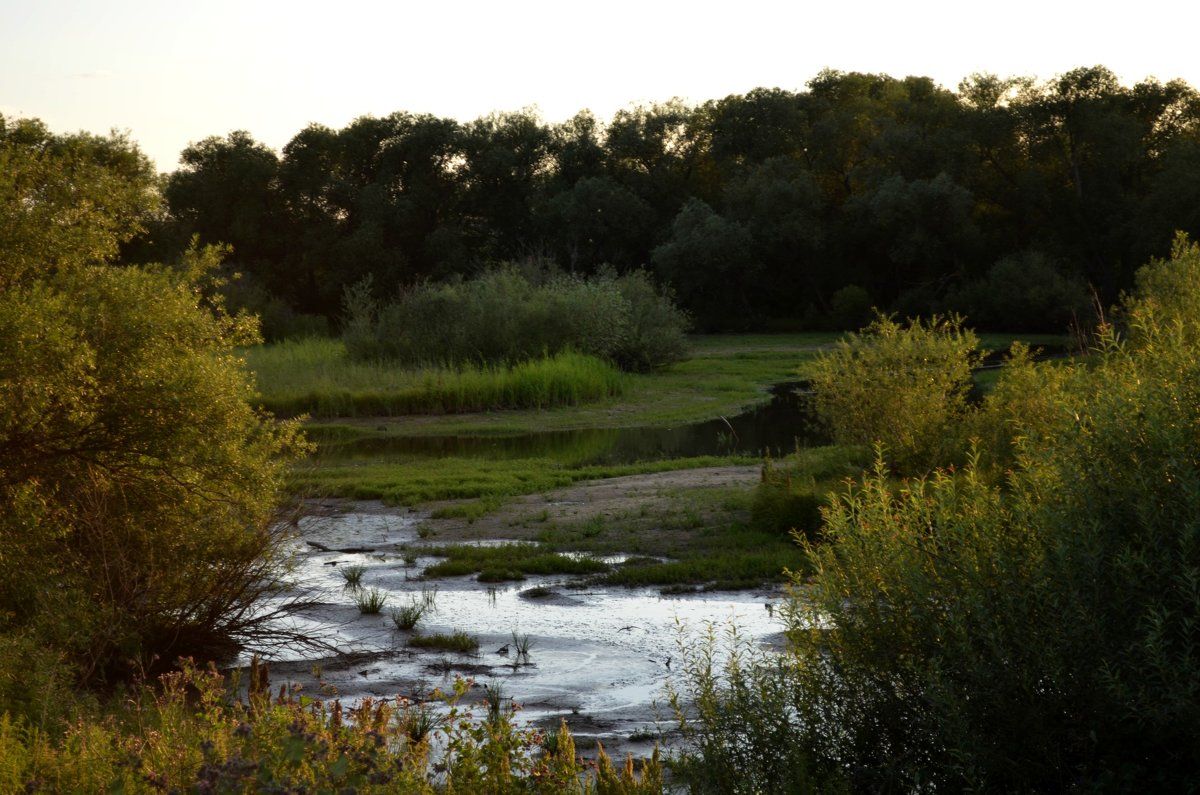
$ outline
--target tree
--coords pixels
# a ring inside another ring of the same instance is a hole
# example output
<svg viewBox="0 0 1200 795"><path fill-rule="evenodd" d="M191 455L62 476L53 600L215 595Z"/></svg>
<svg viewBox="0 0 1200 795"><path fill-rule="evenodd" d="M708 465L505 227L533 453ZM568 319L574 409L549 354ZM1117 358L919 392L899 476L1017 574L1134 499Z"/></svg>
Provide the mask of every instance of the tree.
<svg viewBox="0 0 1200 795"><path fill-rule="evenodd" d="M624 271L638 265L649 247L653 210L648 204L627 188L607 176L581 178L572 188L551 198L542 208L540 221L546 238L555 244L555 250L572 271L592 272L601 265L608 264Z"/></svg>
<svg viewBox="0 0 1200 795"><path fill-rule="evenodd" d="M8 120L0 114L0 253L0 290L60 272L71 271L89 262L116 258L121 245L143 230L145 219L159 207L152 164L121 134L106 138L85 134L54 136L40 121L23 119Z"/></svg>
<svg viewBox="0 0 1200 795"><path fill-rule="evenodd" d="M746 323L751 304L752 291L758 288L755 277L760 267L752 258L750 237L741 225L716 213L704 202L693 198L681 210L673 223L670 240L654 249L652 261L661 279L669 284L679 296L684 307L694 314L698 324L709 329L737 327Z"/></svg>
<svg viewBox="0 0 1200 795"><path fill-rule="evenodd" d="M204 278L215 264L216 250L194 250L179 267L114 267L107 263L128 226L120 203L113 212L79 197L136 193L138 185L99 157L78 157L71 138L50 137L44 152L7 140L0 148L0 160L36 163L36 172L25 171L24 192L3 195L0 215L50 217L60 222L42 227L34 254L21 236L0 238L0 263L23 263L21 278L6 278L0 288L0 606L0 636L28 639L59 654L82 680L92 681L188 653L209 653L250 636L263 620L257 597L278 587L283 558L273 524L284 452L300 447L295 426L276 423L252 409L253 387L234 348L257 338L252 320L230 316L205 298ZM128 147L120 138L105 140L103 149ZM72 185L65 198L57 186Z"/></svg>

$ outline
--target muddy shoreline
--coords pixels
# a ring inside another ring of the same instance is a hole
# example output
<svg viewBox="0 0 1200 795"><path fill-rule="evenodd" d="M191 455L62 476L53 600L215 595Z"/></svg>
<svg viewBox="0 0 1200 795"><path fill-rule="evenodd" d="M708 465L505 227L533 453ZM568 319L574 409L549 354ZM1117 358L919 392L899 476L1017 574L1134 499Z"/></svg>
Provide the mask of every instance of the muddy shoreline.
<svg viewBox="0 0 1200 795"><path fill-rule="evenodd" d="M647 474L587 482L553 492L517 498L476 520L432 517L446 502L414 509L345 500L316 500L298 524L297 548L302 558L297 578L316 605L301 616L299 628L323 635L341 654L280 656L270 663L275 684L290 683L309 696L346 700L404 698L423 701L436 687L447 691L457 675L475 682L466 702L482 701L483 687L497 686L520 707L522 717L548 729L566 720L583 751L600 742L618 753L648 754L661 730L669 740L674 723L666 704L667 683L679 685L681 644L697 642L711 628L720 635L732 621L753 642L779 647L783 628L773 609L784 597L780 589L664 596L653 589L577 588L567 576L532 576L518 583L483 584L470 577L423 579L422 570L437 558L411 551L449 543L535 542L548 523L571 526L599 520L614 533L652 532L656 516L675 509L690 489L751 488L761 475L759 466L728 466ZM397 606L436 586L437 608L419 630L426 633L467 632L480 642L473 654L410 647L411 633L398 631L388 615L361 615L337 570L349 564L366 568L362 586L381 590ZM528 661L518 661L508 647L518 632L532 641ZM729 517L703 517L718 522Z"/></svg>

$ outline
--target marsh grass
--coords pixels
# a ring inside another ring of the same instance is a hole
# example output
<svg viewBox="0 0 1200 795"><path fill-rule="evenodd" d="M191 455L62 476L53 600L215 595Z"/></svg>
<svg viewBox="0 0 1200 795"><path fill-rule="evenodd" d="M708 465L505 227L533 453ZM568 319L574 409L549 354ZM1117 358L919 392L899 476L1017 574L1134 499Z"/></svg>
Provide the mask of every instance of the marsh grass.
<svg viewBox="0 0 1200 795"><path fill-rule="evenodd" d="M585 557L574 557L547 551L537 544L506 544L492 547L483 547L468 545L452 545L430 550L431 554L443 555L447 559L426 568L425 577L444 577L478 574L481 582L493 582L522 579L527 575L542 575L563 574L586 575L608 571L609 566L601 561Z"/></svg>
<svg viewBox="0 0 1200 795"><path fill-rule="evenodd" d="M414 630L422 617L429 613L436 611L436 598L437 590L436 586L432 588L423 588L420 595L410 595L408 604L391 610L391 617L398 630L409 631Z"/></svg>
<svg viewBox="0 0 1200 795"><path fill-rule="evenodd" d="M309 495L355 499L378 499L391 504L412 505L442 500L473 499L481 501L440 511L437 518L481 516L501 505L505 498L552 491L581 481L702 467L758 463L760 458L747 456L706 456L606 466L577 466L548 458L493 460L459 457L441 457L433 467L428 458L412 456L398 460L378 462L318 460L294 467L287 476L288 487L293 491Z"/></svg>
<svg viewBox="0 0 1200 795"><path fill-rule="evenodd" d="M462 413L501 409L544 409L561 406L571 406L621 395L627 379L618 369L596 357L567 352L526 361L511 367L405 368L386 362L351 362L341 341L313 338L256 347L243 351L249 367L255 374L262 406L278 416L356 417Z"/></svg>
<svg viewBox="0 0 1200 795"><path fill-rule="evenodd" d="M357 589L361 586L361 582L366 570L366 566L356 564L339 567L339 572L343 579L347 587Z"/></svg>
<svg viewBox="0 0 1200 795"><path fill-rule="evenodd" d="M479 651L479 642L476 637L462 630L456 629L451 634L439 633L424 635L418 634L409 639L408 644L413 647L427 649L434 649L458 652L462 654L473 654Z"/></svg>
<svg viewBox="0 0 1200 795"><path fill-rule="evenodd" d="M355 602L361 614L366 615L376 615L381 612L387 600L387 593L375 587L370 589L359 589L355 595Z"/></svg>

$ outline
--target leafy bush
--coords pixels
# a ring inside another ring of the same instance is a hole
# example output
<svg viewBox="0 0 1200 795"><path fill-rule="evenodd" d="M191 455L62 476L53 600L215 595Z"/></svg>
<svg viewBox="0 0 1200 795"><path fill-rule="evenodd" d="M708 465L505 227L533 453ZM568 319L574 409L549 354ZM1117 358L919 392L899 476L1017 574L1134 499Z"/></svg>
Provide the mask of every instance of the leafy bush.
<svg viewBox="0 0 1200 795"><path fill-rule="evenodd" d="M568 349L614 361L624 368L646 370L675 361L683 356L687 316L675 307L669 295L656 289L644 273L638 272L619 278L607 271L587 280L573 275L550 275L535 283L516 266L500 267L471 281L417 286L404 290L396 301L377 308L369 297L369 284L360 284L345 293L346 323L344 337L352 359L386 358L412 366L510 365Z"/></svg>
<svg viewBox="0 0 1200 795"><path fill-rule="evenodd" d="M192 250L177 268L116 268L104 262L135 229L138 212L127 203L147 189L141 167L132 176L118 165L142 157L121 141L85 138L43 141L34 152L0 138L0 215L7 231L0 241L0 635L38 643L82 680L94 681L191 652L211 654L253 637L268 617L256 608L259 596L277 590L284 563L273 518L287 453L300 448L297 426L277 423L251 409L252 385L233 347L258 338L252 321L227 314L219 302L204 302L206 276L216 267L217 249Z"/></svg>
<svg viewBox="0 0 1200 795"><path fill-rule="evenodd" d="M948 463L962 446L960 426L967 409L971 370L979 361L976 336L956 317L915 320L905 327L882 315L861 331L839 342L835 351L817 356L809 371L815 394L815 413L829 428L836 444L858 446L881 444L899 472L924 472L939 463Z"/></svg>
<svg viewBox="0 0 1200 795"><path fill-rule="evenodd" d="M966 315L980 328L1063 333L1077 324L1088 326L1094 319L1089 291L1083 280L1064 271L1062 266L1041 252L1025 252L1004 257L991 267L985 277L968 283L946 296L945 304Z"/></svg>
<svg viewBox="0 0 1200 795"><path fill-rule="evenodd" d="M719 680L703 666L692 674L693 686L714 705L694 746L703 766L724 760L754 767L736 755L756 747L738 728L717 720L727 711L775 728L808 764L790 771L783 789L811 787L812 775L859 790L1020 791L1193 791L1200 785L1194 758L1196 726L1200 724L1200 657L1195 653L1200 571L1200 364L1193 347L1197 318L1178 290L1200 282L1200 248L1183 242L1168 262L1152 263L1139 279L1146 289L1125 302L1126 339L1104 329L1088 366L1020 365L1001 376L993 409L1012 418L1015 428L996 443L1013 445L1007 479L996 479L969 453L965 465L897 483L883 461L826 508L823 544L807 546L816 574L799 582L789 608L791 649L778 675L746 677L739 668ZM693 652L689 670L706 658Z"/></svg>
<svg viewBox="0 0 1200 795"><path fill-rule="evenodd" d="M688 793L722 795L765 793L827 793L847 790L834 770L826 770L819 776L805 741L804 730L795 719L793 661L768 652L738 634L735 624L727 626L722 636L711 623L703 635L681 640L681 683L668 682L668 700L685 744L668 760L673 780L686 786Z"/></svg>

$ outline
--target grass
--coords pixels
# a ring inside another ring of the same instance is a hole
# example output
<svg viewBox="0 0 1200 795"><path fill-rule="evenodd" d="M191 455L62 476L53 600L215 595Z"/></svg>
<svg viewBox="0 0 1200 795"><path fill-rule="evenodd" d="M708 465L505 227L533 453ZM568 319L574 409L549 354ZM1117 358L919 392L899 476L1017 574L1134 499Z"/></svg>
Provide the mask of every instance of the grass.
<svg viewBox="0 0 1200 795"><path fill-rule="evenodd" d="M588 575L609 571L609 565L589 558L572 557L548 551L541 546L532 544L505 544L489 547L466 545L452 545L429 550L428 554L445 556L445 560L430 566L425 570L425 577L445 577L478 574L480 582L495 582L524 579L526 575L550 575L557 574Z"/></svg>
<svg viewBox="0 0 1200 795"><path fill-rule="evenodd" d="M372 588L368 590L358 590L355 595L355 602L361 614L366 615L376 615L380 613L386 603L387 597L386 592L376 588Z"/></svg>
<svg viewBox="0 0 1200 795"><path fill-rule="evenodd" d="M423 588L420 596L414 595L410 596L409 603L391 611L392 620L398 630L407 631L414 630L423 616L436 610L436 596L437 590L435 586L433 589Z"/></svg>
<svg viewBox="0 0 1200 795"><path fill-rule="evenodd" d="M458 652L464 654L475 654L479 648L479 642L477 638L462 630L454 630L451 634L437 633L426 635L416 635L409 639L408 644L413 647L427 649L434 649Z"/></svg>
<svg viewBox="0 0 1200 795"><path fill-rule="evenodd" d="M710 466L757 463L759 458L741 455L724 457L709 456L606 466L577 466L547 458L498 460L452 457L438 458L433 466L429 458L414 456L388 461L322 461L318 458L294 467L286 478L290 490L307 495L356 499L378 499L392 504L409 505L452 499L478 499L486 502L476 510L468 506L456 506L453 513L440 512L438 517L480 515L497 506L504 498L551 491L587 480Z"/></svg>
<svg viewBox="0 0 1200 795"><path fill-rule="evenodd" d="M364 417L474 412L501 409L546 409L619 396L624 391L625 377L613 366L595 357L565 352L509 367L423 368L405 368L386 362L351 362L341 340L312 338L249 348L244 353L249 367L255 374L262 406L279 416Z"/></svg>
<svg viewBox="0 0 1200 795"><path fill-rule="evenodd" d="M343 578L347 587L358 589L360 587L363 576L366 570L366 566L354 564L356 565L349 565L339 568L339 572Z"/></svg>

